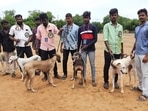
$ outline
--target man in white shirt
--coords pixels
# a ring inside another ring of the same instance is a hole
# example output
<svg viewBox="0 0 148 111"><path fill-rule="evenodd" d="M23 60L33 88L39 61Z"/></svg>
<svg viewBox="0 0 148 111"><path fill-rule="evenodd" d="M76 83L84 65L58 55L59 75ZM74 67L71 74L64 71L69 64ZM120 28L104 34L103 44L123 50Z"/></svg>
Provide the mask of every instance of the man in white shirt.
<svg viewBox="0 0 148 111"><path fill-rule="evenodd" d="M16 42L16 46L17 56L22 57L20 58L24 58L24 54L26 54L27 57L29 57L33 55L32 52L31 48L29 44L29 43L31 40L32 36L32 32L29 26L23 23L23 20L22 15L19 14L15 16L16 24L14 25L10 28L10 33L9 31L10 38L11 40Z"/></svg>

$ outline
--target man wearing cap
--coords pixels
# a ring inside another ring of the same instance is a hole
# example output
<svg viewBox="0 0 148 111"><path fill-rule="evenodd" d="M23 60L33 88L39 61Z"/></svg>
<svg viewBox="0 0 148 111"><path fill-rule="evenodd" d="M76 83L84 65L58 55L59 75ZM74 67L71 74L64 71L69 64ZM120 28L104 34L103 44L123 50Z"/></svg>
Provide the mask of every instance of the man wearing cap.
<svg viewBox="0 0 148 111"><path fill-rule="evenodd" d="M92 82L92 86L96 87L97 86L96 82L95 78L96 80L96 76L95 61L95 44L97 41L97 30L96 26L90 23L90 18L91 20L90 14L92 14L88 11L85 11L83 14L83 18L84 24L79 28L78 33L78 50L81 50L83 59L85 63L84 66L84 78L86 83L86 65L87 55L88 55L91 67ZM80 85L81 83L83 81L80 81Z"/></svg>

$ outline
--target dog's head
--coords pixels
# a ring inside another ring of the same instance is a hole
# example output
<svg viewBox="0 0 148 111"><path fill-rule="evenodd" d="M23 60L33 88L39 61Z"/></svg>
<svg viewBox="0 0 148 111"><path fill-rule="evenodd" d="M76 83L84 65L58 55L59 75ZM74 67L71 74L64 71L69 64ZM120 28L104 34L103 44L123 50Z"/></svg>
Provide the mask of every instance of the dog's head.
<svg viewBox="0 0 148 111"><path fill-rule="evenodd" d="M18 58L17 56L10 56L8 63L11 64L11 63L16 61Z"/></svg>
<svg viewBox="0 0 148 111"><path fill-rule="evenodd" d="M61 56L58 54L54 54L55 57L56 55L56 59L60 64L61 60Z"/></svg>
<svg viewBox="0 0 148 111"><path fill-rule="evenodd" d="M119 71L123 74L127 74L128 72L126 65L127 64L125 64L120 60L115 60L111 62L111 66L112 66L114 70L118 70Z"/></svg>
<svg viewBox="0 0 148 111"><path fill-rule="evenodd" d="M72 58L74 59L72 60L76 60L81 58L81 53L77 52L74 53Z"/></svg>

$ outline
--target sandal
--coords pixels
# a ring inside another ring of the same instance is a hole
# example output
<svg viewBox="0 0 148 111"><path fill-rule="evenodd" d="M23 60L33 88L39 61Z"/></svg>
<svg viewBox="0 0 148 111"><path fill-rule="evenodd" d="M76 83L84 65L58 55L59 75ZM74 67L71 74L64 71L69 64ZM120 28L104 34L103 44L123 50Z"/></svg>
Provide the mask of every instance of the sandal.
<svg viewBox="0 0 148 111"><path fill-rule="evenodd" d="M148 100L148 97L143 95L139 96L137 100L140 101L144 101Z"/></svg>

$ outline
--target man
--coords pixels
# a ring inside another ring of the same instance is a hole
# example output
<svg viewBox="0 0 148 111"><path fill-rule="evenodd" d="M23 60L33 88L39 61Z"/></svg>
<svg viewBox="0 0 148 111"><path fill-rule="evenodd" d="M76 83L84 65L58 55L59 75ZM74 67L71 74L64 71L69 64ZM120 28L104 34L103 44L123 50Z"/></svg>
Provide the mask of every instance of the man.
<svg viewBox="0 0 148 111"><path fill-rule="evenodd" d="M10 74L10 64L8 63L9 59L10 56L14 55L14 51L15 49L13 41L10 40L9 35L9 28L10 30L8 21L4 20L1 21L2 29L0 32L0 53L1 51L1 44L3 48L4 57L5 55L6 65L6 73L3 75L7 75ZM16 76L15 75L15 63L13 63L12 70L12 77Z"/></svg>
<svg viewBox="0 0 148 111"><path fill-rule="evenodd" d="M67 77L67 65L69 53L71 53L71 55L72 57L75 51L76 53L77 48L78 34L78 29L79 27L75 24L74 24L72 19L72 15L71 13L67 13L65 17L66 17L66 20L67 24L63 26L63 28L61 29L63 29L61 37L61 45L60 50L62 54L63 52L63 70L64 76L63 74L62 79L66 79Z"/></svg>
<svg viewBox="0 0 148 111"><path fill-rule="evenodd" d="M123 39L122 35L123 33L123 29L122 24L121 26L118 22L117 24L118 14L118 9L114 8L109 11L110 22L104 25L103 29L104 39L105 46L104 55L104 62L105 60L104 69L104 88L107 89L109 88L109 69L111 61L111 59L119 59L123 53ZM117 82L118 78L118 74L116 74L115 77L115 88L119 88L119 86Z"/></svg>
<svg viewBox="0 0 148 111"><path fill-rule="evenodd" d="M133 47L132 52L132 54L134 50L135 52L135 64L137 71L139 82L139 86L138 88L142 91L142 95L140 96L139 96L138 100L139 100L143 101L148 100L148 25L147 16L148 14L146 9L139 9L137 13L139 18L140 24L140 25L135 28L135 43Z"/></svg>
<svg viewBox="0 0 148 111"><path fill-rule="evenodd" d="M81 50L82 54L82 58L83 58L85 64L84 65L84 78L86 83L86 65L87 55L88 55L91 67L92 82L92 86L96 87L97 86L96 82L95 78L96 80L96 76L95 61L95 44L97 41L97 30L96 26L90 23L91 15L92 14L88 11L85 11L83 14L83 18L84 24L79 28L78 33L78 50ZM80 81L80 84L82 84L81 82L83 81Z"/></svg>
<svg viewBox="0 0 148 111"><path fill-rule="evenodd" d="M40 43L37 44L36 34L37 32L37 28L41 23L40 18L39 17L35 18L34 22L35 20L35 26L32 30L33 34L32 39L32 48L35 50L39 48ZM37 54L38 54L38 53L37 52Z"/></svg>
<svg viewBox="0 0 148 111"><path fill-rule="evenodd" d="M37 36L37 38L40 42L40 48L35 50L38 52L39 49L40 51L40 55L42 60L45 60L49 58L49 57L52 58L56 52L54 40L54 34L57 34L59 31L55 25L51 23L48 22L48 17L46 13L41 13L40 16L39 16L42 23L42 24L38 26L37 31L36 38ZM55 62L54 73L54 77L60 79L62 78L58 75L57 69L57 65ZM46 81L48 79L47 75L48 74L44 73L44 78L41 80Z"/></svg>
<svg viewBox="0 0 148 111"><path fill-rule="evenodd" d="M32 36L32 32L29 26L23 23L23 20L22 15L19 14L15 16L16 24L12 26L9 33L10 37L11 40L16 42L16 46L17 56L22 57L20 58L24 58L24 54L26 54L27 57L31 57L33 55L32 52L31 48L29 44L29 43L31 40Z"/></svg>

